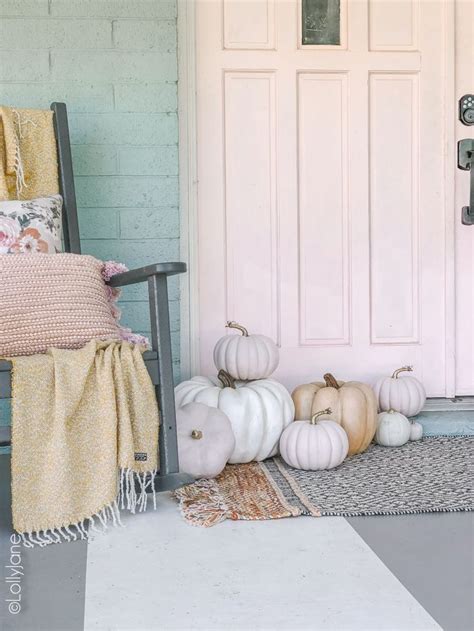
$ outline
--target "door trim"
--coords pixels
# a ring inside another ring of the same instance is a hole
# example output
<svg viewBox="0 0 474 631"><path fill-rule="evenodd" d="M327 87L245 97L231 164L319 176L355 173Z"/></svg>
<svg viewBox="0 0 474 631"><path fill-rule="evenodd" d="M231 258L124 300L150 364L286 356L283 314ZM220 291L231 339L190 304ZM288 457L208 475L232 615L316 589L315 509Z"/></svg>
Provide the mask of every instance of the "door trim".
<svg viewBox="0 0 474 631"><path fill-rule="evenodd" d="M181 379L186 379L199 373L199 300L198 265L199 261L198 242L198 192L197 169L197 143L196 58L196 11L195 0L178 0L177 5L178 12L177 21L178 47L178 104L179 128L180 235L180 258L187 263L188 272L180 277L180 361Z"/></svg>
<svg viewBox="0 0 474 631"><path fill-rule="evenodd" d="M445 84L444 102L445 122L444 128L445 144L444 168L445 173L445 305L445 398L455 398L456 388L456 350L455 259L456 254L455 247L455 153L456 121L456 91L455 72L456 68L455 49L456 26L455 15L455 0L451 0L444 3L444 12L445 66L444 70Z"/></svg>

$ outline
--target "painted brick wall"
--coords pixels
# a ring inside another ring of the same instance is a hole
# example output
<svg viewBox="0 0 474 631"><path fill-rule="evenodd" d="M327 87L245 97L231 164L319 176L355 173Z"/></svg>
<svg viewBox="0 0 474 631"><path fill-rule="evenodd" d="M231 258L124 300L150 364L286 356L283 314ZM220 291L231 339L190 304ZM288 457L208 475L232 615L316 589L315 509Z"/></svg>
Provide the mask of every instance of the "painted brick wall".
<svg viewBox="0 0 474 631"><path fill-rule="evenodd" d="M131 268L159 261L179 260L177 75L176 42L176 2L167 0L0 0L0 103L20 107L48 107L52 101L64 101L68 105L83 251L104 259L117 259ZM139 332L148 333L149 321L146 286L124 288L122 300L122 323ZM178 283L175 277L170 286L172 332L176 374L179 374L179 302Z"/></svg>

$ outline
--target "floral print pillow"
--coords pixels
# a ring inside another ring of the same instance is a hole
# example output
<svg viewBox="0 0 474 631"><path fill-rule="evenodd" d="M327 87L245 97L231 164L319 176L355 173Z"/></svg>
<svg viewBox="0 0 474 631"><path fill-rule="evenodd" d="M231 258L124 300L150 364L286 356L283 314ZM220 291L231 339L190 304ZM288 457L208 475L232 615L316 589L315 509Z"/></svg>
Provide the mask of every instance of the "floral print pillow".
<svg viewBox="0 0 474 631"><path fill-rule="evenodd" d="M17 200L0 202L0 254L19 253L45 253L54 254L62 251L61 235L62 199L60 195L47 197L26 201Z"/></svg>

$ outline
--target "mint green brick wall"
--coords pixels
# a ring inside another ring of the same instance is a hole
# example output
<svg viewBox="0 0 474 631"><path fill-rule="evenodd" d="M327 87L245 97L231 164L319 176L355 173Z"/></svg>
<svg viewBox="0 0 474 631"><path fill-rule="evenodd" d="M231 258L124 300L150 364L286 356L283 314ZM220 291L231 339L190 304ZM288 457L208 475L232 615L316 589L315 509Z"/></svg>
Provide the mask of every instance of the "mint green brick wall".
<svg viewBox="0 0 474 631"><path fill-rule="evenodd" d="M65 101L68 107L83 251L104 259L113 258L133 267L158 261L179 259L177 77L176 34L176 2L167 0L0 0L0 103L20 107L48 108L52 101ZM147 290L142 286L124 288L121 304L124 324L137 331L147 333L149 329ZM178 280L173 278L170 287L172 332L176 376L179 372L179 301ZM0 420L4 415L5 406L0 405Z"/></svg>

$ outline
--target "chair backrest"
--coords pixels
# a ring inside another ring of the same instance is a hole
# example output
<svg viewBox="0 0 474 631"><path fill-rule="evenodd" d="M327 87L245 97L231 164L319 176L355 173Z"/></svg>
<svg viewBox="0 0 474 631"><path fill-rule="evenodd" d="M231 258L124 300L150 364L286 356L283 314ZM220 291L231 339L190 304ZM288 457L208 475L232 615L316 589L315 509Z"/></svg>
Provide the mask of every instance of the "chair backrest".
<svg viewBox="0 0 474 631"><path fill-rule="evenodd" d="M60 192L63 198L63 214L62 218L63 236L65 251L79 254L81 253L78 218L73 172L69 132L66 103L51 103L51 109L54 113L53 120L57 146Z"/></svg>

